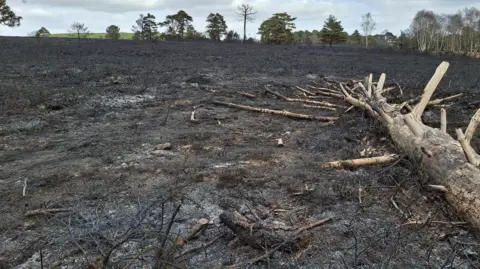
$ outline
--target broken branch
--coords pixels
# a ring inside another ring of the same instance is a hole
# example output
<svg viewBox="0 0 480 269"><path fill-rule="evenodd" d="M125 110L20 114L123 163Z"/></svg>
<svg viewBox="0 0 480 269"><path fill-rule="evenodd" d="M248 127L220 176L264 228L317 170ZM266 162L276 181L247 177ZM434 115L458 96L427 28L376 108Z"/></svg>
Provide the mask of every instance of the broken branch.
<svg viewBox="0 0 480 269"><path fill-rule="evenodd" d="M400 156L396 154L392 154L390 155L382 156L365 158L346 160L338 161L334 161L321 164L320 163L320 168L324 169L325 168L333 168L354 167L358 167L363 166L389 163L398 159Z"/></svg>
<svg viewBox="0 0 480 269"><path fill-rule="evenodd" d="M58 213L68 212L71 210L67 208L54 208L52 209L39 209L27 211L24 215L26 217L28 217L38 215L52 215Z"/></svg>
<svg viewBox="0 0 480 269"><path fill-rule="evenodd" d="M438 85L445 74L449 66L449 63L444 61L437 68L434 74L426 86L423 94L419 104L416 105L414 109L413 114L414 115L416 119L421 120L421 117L433 93Z"/></svg>
<svg viewBox="0 0 480 269"><path fill-rule="evenodd" d="M267 109L248 106L235 104L234 103L224 102L214 100L214 101L211 102L214 104L235 108L250 111L280 115L292 118L301 119L316 120L329 122L333 121L338 120L338 117L327 117L319 116L304 114L295 113L287 111L283 111Z"/></svg>

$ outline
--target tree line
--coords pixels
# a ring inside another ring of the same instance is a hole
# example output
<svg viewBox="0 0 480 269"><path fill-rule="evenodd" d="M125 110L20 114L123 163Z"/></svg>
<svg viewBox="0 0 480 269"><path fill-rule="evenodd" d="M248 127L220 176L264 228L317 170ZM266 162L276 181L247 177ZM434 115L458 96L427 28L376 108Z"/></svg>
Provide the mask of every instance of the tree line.
<svg viewBox="0 0 480 269"><path fill-rule="evenodd" d="M394 35L391 31L385 30L378 34L371 35L378 28L371 13L367 13L361 16L361 23L358 29L349 34L345 31L341 21L332 14L325 20L320 30L305 31L301 30L295 31L296 27L295 22L297 18L292 16L286 12L276 13L261 23L258 29L259 42L266 44L326 44L331 46L335 44L355 44L367 46L378 45L394 46L400 49L411 49L423 52L436 52L471 53L480 51L480 11L474 7L468 7L451 14L438 14L428 10L421 10L417 12L412 20L408 29L401 31L399 36ZM218 13L211 13L206 17L207 24L205 32L197 31L193 25L193 17L183 10L179 10L176 14L167 15L163 21L158 22L153 14L141 14L132 27L133 39L138 40L193 40L234 41L247 41L246 33L248 24L254 22L257 11L248 3L237 6L236 17L243 22L243 38L235 31L229 30L224 17ZM18 27L23 18L15 14L7 5L5 0L0 0L0 24L12 27ZM89 33L88 29L83 23L75 22L69 30L71 34L79 38L88 37ZM105 39L120 39L120 27L111 24L106 30ZM30 34L39 37L44 37L50 34L46 28L42 27L37 31ZM253 38L247 39L253 42Z"/></svg>

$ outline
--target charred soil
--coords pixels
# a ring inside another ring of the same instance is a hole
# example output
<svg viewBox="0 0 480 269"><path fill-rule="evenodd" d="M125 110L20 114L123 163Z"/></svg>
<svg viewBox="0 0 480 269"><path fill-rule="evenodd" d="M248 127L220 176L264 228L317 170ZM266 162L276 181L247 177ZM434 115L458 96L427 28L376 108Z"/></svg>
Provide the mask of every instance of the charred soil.
<svg viewBox="0 0 480 269"><path fill-rule="evenodd" d="M334 111L284 101L266 92L266 88L292 98L305 98L296 88L329 78L361 79L371 73L377 78L382 72L387 73L387 82L403 90L392 91L390 98L406 100L419 96L441 60L449 60L450 68L436 91L437 98L464 93L448 107L448 127L465 126L479 105L480 62L474 59L437 57L364 49L198 43L153 43L126 41L0 38L0 195L1 199L0 240L0 268L58 268L103 268L152 268L214 268L236 264L251 268L478 268L480 264L480 241L447 204L441 194L424 187L432 182L407 157L390 164L350 169L320 170L321 162L398 153L383 128L362 111L354 109L346 113L347 104L335 100L339 107ZM290 251L279 250L266 259L247 265L241 263L264 254L270 246L261 251L235 239L234 234L220 222L219 216L226 211L251 212L255 209L275 219L278 224L298 227L330 217L331 221L302 234ZM214 105L213 100L277 110L340 118L331 124L313 120L302 120ZM194 238L184 238L202 217L212 222ZM430 107L425 116L435 125L439 125L439 107ZM480 149L478 136L473 142L473 148ZM276 146L279 138L283 139L283 147Z"/></svg>

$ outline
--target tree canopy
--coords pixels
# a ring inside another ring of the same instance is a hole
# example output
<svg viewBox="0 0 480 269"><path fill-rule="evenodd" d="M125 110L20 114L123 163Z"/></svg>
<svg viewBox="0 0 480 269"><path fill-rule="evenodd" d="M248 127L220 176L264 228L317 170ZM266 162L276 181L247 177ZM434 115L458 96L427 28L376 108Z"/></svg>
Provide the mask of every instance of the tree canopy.
<svg viewBox="0 0 480 269"><path fill-rule="evenodd" d="M164 22L159 23L159 26L163 27L167 27L166 34L171 38L169 39L174 39L179 38L183 40L186 33L190 26L192 26L193 18L187 13L183 10L179 10L176 14L167 15Z"/></svg>
<svg viewBox="0 0 480 269"><path fill-rule="evenodd" d="M267 44L285 44L290 43L294 40L292 30L296 27L294 22L296 19L296 17L292 17L285 12L281 13L276 13L270 18L264 21L259 28L259 32L257 33L261 35L261 42Z"/></svg>
<svg viewBox="0 0 480 269"><path fill-rule="evenodd" d="M324 25L321 31L321 37L323 42L327 43L331 46L335 43L342 43L346 42L348 36L349 35L345 34L343 26L341 25L341 21L337 20L335 16L331 15L330 15L324 23Z"/></svg>
<svg viewBox="0 0 480 269"><path fill-rule="evenodd" d="M110 25L108 28L107 26L105 38L108 39L113 39L115 40L120 39L120 30L119 26L115 25Z"/></svg>
<svg viewBox="0 0 480 269"><path fill-rule="evenodd" d="M16 27L20 26L21 20L24 19L20 16L17 16L6 3L6 0L0 0L0 25L4 25L10 27Z"/></svg>
<svg viewBox="0 0 480 269"><path fill-rule="evenodd" d="M139 15L139 19L136 20L136 25L132 26L132 30L134 33L133 39L138 40L151 40L149 41L155 40L159 38L158 27L155 16L149 13L145 16L142 14Z"/></svg>
<svg viewBox="0 0 480 269"><path fill-rule="evenodd" d="M217 13L216 14L210 13L208 17L207 18L208 25L206 26L208 35L209 35L210 39L217 41L221 40L222 35L225 35L227 32L227 26L223 16L221 14Z"/></svg>

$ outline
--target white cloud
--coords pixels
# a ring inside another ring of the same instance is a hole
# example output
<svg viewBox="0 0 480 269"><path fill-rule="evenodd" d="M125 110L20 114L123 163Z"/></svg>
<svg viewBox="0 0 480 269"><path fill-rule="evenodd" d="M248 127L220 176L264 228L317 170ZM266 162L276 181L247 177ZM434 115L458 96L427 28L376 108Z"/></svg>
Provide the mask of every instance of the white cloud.
<svg viewBox="0 0 480 269"><path fill-rule="evenodd" d="M351 32L360 28L361 14L371 11L377 23L377 32L387 29L397 34L408 27L417 10L426 9L441 13L452 13L467 6L474 6L480 9L480 2L476 0L28 0L25 4L20 0L6 0L16 13L24 18L20 27L14 28L0 27L0 35L24 35L43 26L53 32L66 32L73 21L82 21L93 32L104 32L106 27L111 24L119 25L122 31L129 32L132 26L140 13L152 13L157 17L157 21L163 20L167 14L173 14L182 8L194 18L194 27L203 32L206 24L205 20L210 12L221 13L225 18L229 28L241 33L243 28L242 23L235 17L236 7L240 4L247 3L253 5L258 12L254 23L249 23L247 27L247 35L255 36L258 28L262 21L277 12L286 12L296 18L297 29L320 29L328 15L332 14L342 21L346 31Z"/></svg>

